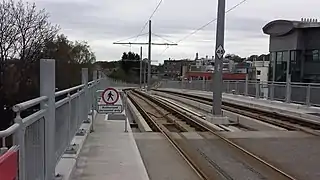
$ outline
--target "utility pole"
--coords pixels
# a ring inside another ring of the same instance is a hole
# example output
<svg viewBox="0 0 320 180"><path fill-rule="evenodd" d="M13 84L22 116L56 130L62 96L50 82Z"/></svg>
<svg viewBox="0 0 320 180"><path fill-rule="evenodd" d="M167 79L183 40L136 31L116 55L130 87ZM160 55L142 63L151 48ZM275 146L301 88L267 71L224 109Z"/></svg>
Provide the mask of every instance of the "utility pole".
<svg viewBox="0 0 320 180"><path fill-rule="evenodd" d="M142 86L142 59L143 61L142 54L142 45L140 48L140 90Z"/></svg>
<svg viewBox="0 0 320 180"><path fill-rule="evenodd" d="M146 76L147 72L147 61L144 61L144 88L146 88L147 82L147 74Z"/></svg>
<svg viewBox="0 0 320 180"><path fill-rule="evenodd" d="M151 87L151 46L154 45L160 45L171 46L175 46L179 44L173 43L154 43L150 42L152 41L151 21L150 19L149 21L149 41L146 43L133 43L129 42L125 43L115 42L112 44L129 45L148 45L148 62L145 62L145 70L146 68L146 63L148 63L148 78L146 81L146 72L144 75L144 79L145 83L147 80L147 90L149 91Z"/></svg>
<svg viewBox="0 0 320 180"><path fill-rule="evenodd" d="M151 20L149 20L149 40L148 44L149 42L148 47L148 80L147 87L147 91L150 91L151 79L151 35L152 37L151 28Z"/></svg>
<svg viewBox="0 0 320 180"><path fill-rule="evenodd" d="M212 112L214 116L222 116L222 112L221 108L222 104L222 91L223 81L222 76L223 58L225 53L224 46L224 41L225 21L225 0L218 0L217 20L216 37L216 41L215 62L214 74L213 83L213 105Z"/></svg>

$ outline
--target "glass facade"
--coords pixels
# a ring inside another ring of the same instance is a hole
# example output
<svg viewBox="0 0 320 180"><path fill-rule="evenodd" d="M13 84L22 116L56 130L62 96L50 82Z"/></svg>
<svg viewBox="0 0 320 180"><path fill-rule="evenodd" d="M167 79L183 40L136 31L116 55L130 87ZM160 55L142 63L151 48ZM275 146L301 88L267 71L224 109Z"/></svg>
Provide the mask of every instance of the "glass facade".
<svg viewBox="0 0 320 180"><path fill-rule="evenodd" d="M270 55L271 62L270 63L269 76L269 80L272 81L273 70L273 66L275 66L275 76L274 80L279 82L284 82L286 81L287 71L289 70L289 75L290 73L291 75L291 80L294 82L299 82L300 80L300 76L301 62L300 64L301 51L297 50L292 50L290 51L285 51L271 52ZM318 56L313 54L312 57L314 59L318 57L318 60L320 57L318 52ZM289 69L288 70L288 65L289 67ZM289 65L288 64L289 61Z"/></svg>
<svg viewBox="0 0 320 180"><path fill-rule="evenodd" d="M319 55L320 51L316 49L312 50L306 50L306 54L305 52L306 57L306 61L313 62L320 62L320 57Z"/></svg>

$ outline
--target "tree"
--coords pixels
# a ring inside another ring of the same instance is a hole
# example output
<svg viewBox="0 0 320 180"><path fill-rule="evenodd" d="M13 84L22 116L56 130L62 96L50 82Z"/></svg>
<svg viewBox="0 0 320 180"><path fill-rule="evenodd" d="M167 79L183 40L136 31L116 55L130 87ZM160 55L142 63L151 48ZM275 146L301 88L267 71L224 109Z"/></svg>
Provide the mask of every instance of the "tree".
<svg viewBox="0 0 320 180"><path fill-rule="evenodd" d="M226 58L234 61L235 62L243 62L243 58L242 58L239 56L235 54L228 54L224 57Z"/></svg>
<svg viewBox="0 0 320 180"><path fill-rule="evenodd" d="M5 121L11 121L10 117L13 116L12 113L8 113L11 105L31 97L38 92L34 90L37 85L37 75L38 71L33 70L39 66L37 61L45 45L55 37L59 29L58 27L51 24L48 20L49 16L44 10L37 10L35 4L25 3L21 0L17 2L13 0L3 0L0 3L0 78L0 113Z"/></svg>
<svg viewBox="0 0 320 180"><path fill-rule="evenodd" d="M51 58L56 59L56 85L59 90L64 89L81 83L81 68L85 67L89 68L89 73L92 74L93 63L96 59L87 42L77 41L73 42L63 35L57 35L59 30L58 26L52 25L49 20L49 16L44 9L38 11L35 4L24 3L23 1L17 2L13 0L3 0L0 4L0 116L2 117L0 123L0 130L8 127L14 116L11 110L12 105L34 98L39 96L39 60L42 58Z"/></svg>
<svg viewBox="0 0 320 180"><path fill-rule="evenodd" d="M246 59L248 60L246 61L257 61L259 56L257 55L252 55Z"/></svg>
<svg viewBox="0 0 320 180"><path fill-rule="evenodd" d="M136 68L139 68L140 64L139 62L140 58L141 57L137 54L132 52L127 52L129 53L124 52L121 59L121 67L127 75L131 69L132 70Z"/></svg>

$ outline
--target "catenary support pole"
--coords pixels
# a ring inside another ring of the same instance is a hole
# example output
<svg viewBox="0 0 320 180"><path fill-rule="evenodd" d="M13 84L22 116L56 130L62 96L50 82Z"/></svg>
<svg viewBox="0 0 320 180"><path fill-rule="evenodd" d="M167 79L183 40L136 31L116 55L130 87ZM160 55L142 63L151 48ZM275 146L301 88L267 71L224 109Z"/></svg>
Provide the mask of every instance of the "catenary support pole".
<svg viewBox="0 0 320 180"><path fill-rule="evenodd" d="M225 52L224 47L224 41L225 21L225 0L218 0L217 24L216 39L215 63L214 75L213 82L213 105L212 112L214 116L221 116L222 114L221 108L222 100L222 73L223 57Z"/></svg>
<svg viewBox="0 0 320 180"><path fill-rule="evenodd" d="M139 85L141 90L142 86L142 58L143 60L142 55L142 45L140 48L140 84Z"/></svg>
<svg viewBox="0 0 320 180"><path fill-rule="evenodd" d="M151 27L151 20L149 20L149 38L148 53L148 76L147 91L150 91L151 79L151 38L152 34Z"/></svg>
<svg viewBox="0 0 320 180"><path fill-rule="evenodd" d="M144 65L144 71L143 69L144 75L144 87L146 90L146 84L147 86L146 82L147 84L147 61L145 60L143 61Z"/></svg>

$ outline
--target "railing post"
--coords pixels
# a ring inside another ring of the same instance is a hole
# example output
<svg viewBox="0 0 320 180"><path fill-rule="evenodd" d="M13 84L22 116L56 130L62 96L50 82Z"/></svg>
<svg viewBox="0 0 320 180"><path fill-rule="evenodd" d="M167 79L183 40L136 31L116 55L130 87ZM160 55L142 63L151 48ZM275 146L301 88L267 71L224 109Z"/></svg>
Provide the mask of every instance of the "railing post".
<svg viewBox="0 0 320 180"><path fill-rule="evenodd" d="M227 88L226 93L229 93L230 91L230 82L229 81L225 81L227 82Z"/></svg>
<svg viewBox="0 0 320 180"><path fill-rule="evenodd" d="M82 93L81 90L78 89L77 91L78 97L77 95L76 106L76 116L77 120L76 123L77 121L76 126L78 127L80 123L82 116L81 114L82 108L81 109L82 105L81 98L82 100L81 93Z"/></svg>
<svg viewBox="0 0 320 180"><path fill-rule="evenodd" d="M291 77L292 76L288 75L286 85L286 102L289 103L290 103L291 99Z"/></svg>
<svg viewBox="0 0 320 180"><path fill-rule="evenodd" d="M47 102L41 104L41 108L44 109L46 108L47 110L45 114L45 142L44 140L45 147L45 151L44 168L45 180L52 180L55 176L55 120L55 66L55 60L51 59L42 59L40 62L40 96L47 96L48 98Z"/></svg>
<svg viewBox="0 0 320 180"><path fill-rule="evenodd" d="M238 87L238 81L235 81L235 91L237 95L239 94Z"/></svg>
<svg viewBox="0 0 320 180"><path fill-rule="evenodd" d="M259 82L257 79L255 85L255 90L256 94L255 95L256 98L259 98L259 90L260 92L259 88L260 88Z"/></svg>
<svg viewBox="0 0 320 180"><path fill-rule="evenodd" d="M309 83L307 87L306 100L306 105L309 106L311 105L310 98L311 100L311 86Z"/></svg>
<svg viewBox="0 0 320 180"><path fill-rule="evenodd" d="M87 120L88 116L89 106L89 98L88 94L89 96L88 89L88 68L82 68L82 84L84 84L85 85L84 90L84 102L82 102L83 104L83 116L81 120L81 123L86 120Z"/></svg>
<svg viewBox="0 0 320 180"><path fill-rule="evenodd" d="M68 129L67 133L68 137L68 140L71 141L72 141L73 136L72 138L70 134L71 130L71 124L72 118L71 120L72 116L71 118L72 112L72 107L71 100L71 96L70 91L67 95L68 101L68 112L69 110L68 115L68 124L67 122L68 128L66 129Z"/></svg>
<svg viewBox="0 0 320 180"><path fill-rule="evenodd" d="M16 115L16 117L14 121L20 125L18 130L14 135L14 144L18 146L19 146L19 179L23 180L27 179L25 177L26 162L25 161L25 142L24 133L24 129L21 116L20 115L20 111L18 111ZM43 174L44 176L44 171Z"/></svg>
<svg viewBox="0 0 320 180"><path fill-rule="evenodd" d="M94 118L95 120L94 114L96 113L94 113L96 105L96 100L97 102L96 95L96 94L98 83L97 81L98 75L96 70L93 71L93 76L94 84L92 88L92 95L91 93L92 98L93 102L92 100L92 104L91 108L92 106L91 114L92 118L91 119L91 132L94 132ZM141 85L140 83L140 87L141 89Z"/></svg>
<svg viewBox="0 0 320 180"><path fill-rule="evenodd" d="M245 94L244 92L245 96L248 96L248 74L246 74L245 85Z"/></svg>
<svg viewBox="0 0 320 180"><path fill-rule="evenodd" d="M202 91L203 91L207 90L205 88L205 77L203 77L202 80Z"/></svg>
<svg viewBox="0 0 320 180"><path fill-rule="evenodd" d="M270 100L274 100L274 95L275 85L273 80L271 83L271 89L270 96Z"/></svg>

